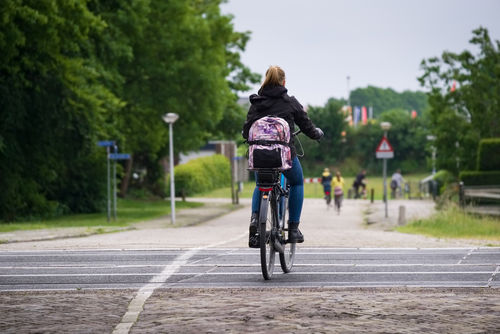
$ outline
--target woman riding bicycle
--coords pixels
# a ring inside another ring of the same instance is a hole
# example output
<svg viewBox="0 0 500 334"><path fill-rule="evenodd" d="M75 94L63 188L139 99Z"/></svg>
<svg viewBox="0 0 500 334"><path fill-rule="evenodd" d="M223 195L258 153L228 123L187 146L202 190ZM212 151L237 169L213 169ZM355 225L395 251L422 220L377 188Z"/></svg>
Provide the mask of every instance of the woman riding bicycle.
<svg viewBox="0 0 500 334"><path fill-rule="evenodd" d="M266 72L265 78L263 83L257 94L252 94L249 99L251 104L243 128L242 136L247 140L249 135L249 130L254 121L266 116L273 116L282 118L288 122L290 129L294 129L294 124L297 124L301 131L311 138L318 140L323 136L323 132L312 123L303 107L293 96L289 96L285 87L285 73L279 66L271 66ZM304 237L298 228L302 209L304 193L303 184L303 174L301 165L297 157L294 145L294 139L292 136L290 143L292 162L292 168L284 171L283 172L290 185L289 208L289 219L288 223L289 233L289 241L299 243L304 242ZM249 230L249 247L258 248L260 242L257 234L258 228L258 217L260 198L260 192L257 186L253 192L252 203L252 212ZM258 178L258 173L256 173L256 181Z"/></svg>

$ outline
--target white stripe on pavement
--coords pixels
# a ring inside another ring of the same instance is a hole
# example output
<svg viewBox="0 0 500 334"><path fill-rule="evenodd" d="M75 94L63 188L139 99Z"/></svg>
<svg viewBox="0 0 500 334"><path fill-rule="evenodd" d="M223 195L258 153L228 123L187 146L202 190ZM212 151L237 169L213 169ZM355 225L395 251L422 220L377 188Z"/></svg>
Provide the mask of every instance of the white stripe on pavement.
<svg viewBox="0 0 500 334"><path fill-rule="evenodd" d="M246 236L246 232L241 235L229 240L212 244L204 247L195 248L187 251L176 258L171 265L165 267L165 268L160 274L153 277L148 284L141 288L130 303L126 313L125 313L120 322L115 328L112 333L115 334L128 334L132 326L137 320L143 309L145 303L155 290L167 281L169 277L173 275L180 267L186 264L189 259L198 252L206 248L215 247L238 240Z"/></svg>

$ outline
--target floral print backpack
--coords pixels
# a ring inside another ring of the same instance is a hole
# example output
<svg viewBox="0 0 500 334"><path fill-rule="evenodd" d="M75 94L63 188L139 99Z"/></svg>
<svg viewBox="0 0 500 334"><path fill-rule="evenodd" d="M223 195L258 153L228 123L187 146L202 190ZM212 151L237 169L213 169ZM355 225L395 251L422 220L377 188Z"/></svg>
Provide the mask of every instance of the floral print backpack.
<svg viewBox="0 0 500 334"><path fill-rule="evenodd" d="M286 170L292 168L291 152L289 144L290 142L290 128L288 122L281 117L266 116L255 121L250 128L248 140L249 148L249 169L272 168L282 170Z"/></svg>

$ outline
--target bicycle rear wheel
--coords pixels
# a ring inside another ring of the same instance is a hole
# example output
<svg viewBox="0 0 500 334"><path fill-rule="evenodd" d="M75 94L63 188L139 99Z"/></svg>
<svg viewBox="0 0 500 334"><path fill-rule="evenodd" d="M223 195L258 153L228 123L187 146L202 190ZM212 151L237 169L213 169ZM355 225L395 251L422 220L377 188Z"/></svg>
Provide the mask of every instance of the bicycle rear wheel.
<svg viewBox="0 0 500 334"><path fill-rule="evenodd" d="M261 268L264 279L269 280L272 276L274 270L275 258L275 253L274 244L272 237L273 219L276 219L275 214L275 210L273 210L273 200L269 197L273 196L268 192L263 192L261 196L259 219L260 248Z"/></svg>
<svg viewBox="0 0 500 334"><path fill-rule="evenodd" d="M296 247L296 243L289 243L287 242L283 244L284 251L281 253L279 253L280 264L282 269L284 273L289 273L293 267L295 256ZM284 230L287 223L288 215L288 197L282 197L282 201L280 205L280 225L282 228L282 233L281 237L283 241L288 239L288 229Z"/></svg>

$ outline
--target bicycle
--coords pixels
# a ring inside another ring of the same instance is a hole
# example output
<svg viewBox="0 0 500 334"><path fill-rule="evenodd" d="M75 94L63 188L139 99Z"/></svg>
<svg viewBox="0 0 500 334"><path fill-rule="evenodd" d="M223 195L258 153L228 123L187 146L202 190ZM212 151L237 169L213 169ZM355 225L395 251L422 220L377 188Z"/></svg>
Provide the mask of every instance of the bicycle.
<svg viewBox="0 0 500 334"><path fill-rule="evenodd" d="M274 270L276 252L279 252L280 265L284 273L289 273L293 266L295 258L296 244L288 241L288 228L286 227L288 208L288 201L290 186L281 171L277 169L258 169L258 179L257 186L261 192L260 202L259 217L260 254L261 264L261 268L264 279L268 280L272 277Z"/></svg>
<svg viewBox="0 0 500 334"><path fill-rule="evenodd" d="M324 198L326 202L327 210L331 207L331 201L332 197L331 196L331 192L328 190L324 190L324 194L325 194Z"/></svg>

